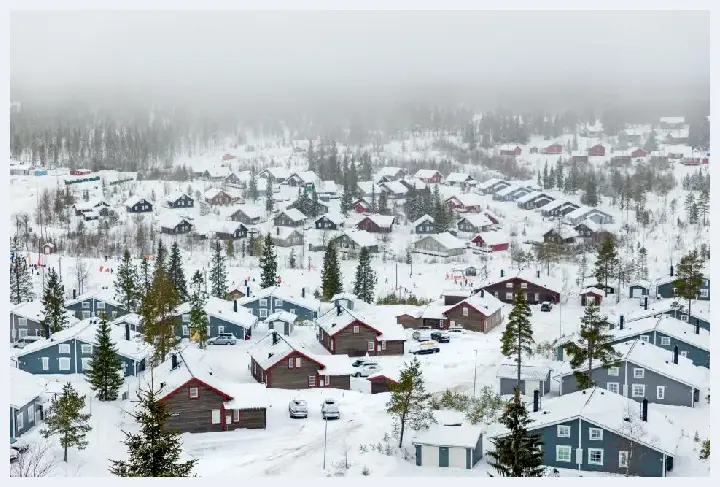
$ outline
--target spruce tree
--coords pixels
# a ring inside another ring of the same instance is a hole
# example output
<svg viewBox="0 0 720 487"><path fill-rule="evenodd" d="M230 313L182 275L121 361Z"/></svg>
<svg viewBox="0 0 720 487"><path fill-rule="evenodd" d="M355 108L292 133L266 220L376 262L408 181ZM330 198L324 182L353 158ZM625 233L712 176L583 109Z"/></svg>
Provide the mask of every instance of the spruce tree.
<svg viewBox="0 0 720 487"><path fill-rule="evenodd" d="M187 290L187 286L182 263L182 258L178 244L174 242L171 248L169 260L168 272L171 280L177 292L178 296L181 301L186 301L188 296Z"/></svg>
<svg viewBox="0 0 720 487"><path fill-rule="evenodd" d="M153 361L157 363L164 361L167 355L178 343L175 327L178 323L175 311L180 302L177 292L165 268L161 267L155 272L152 282L148 291L143 297L140 309L140 315L142 319L142 328L145 341L153 346L155 351Z"/></svg>
<svg viewBox="0 0 720 487"><path fill-rule="evenodd" d="M167 250L160 237L158 240L156 251L155 264L154 272L157 272L158 269L162 267L162 268L167 269Z"/></svg>
<svg viewBox="0 0 720 487"><path fill-rule="evenodd" d="M371 199L369 203L370 203L370 212L372 213L376 213L377 211L377 200L375 188L375 184L372 180L371 183Z"/></svg>
<svg viewBox="0 0 720 487"><path fill-rule="evenodd" d="M600 314L599 309L595 303L590 303L586 308L581 321L581 329L577 343L573 342L566 343L563 347L571 358L570 364L573 369L578 389L586 389L594 386L593 373L593 364L599 362L602 368L607 369L618 365L619 356L612 346L612 336L604 332L610 327L607 317Z"/></svg>
<svg viewBox="0 0 720 487"><path fill-rule="evenodd" d="M542 477L544 472L543 461L543 454L541 450L543 443L539 435L528 431L528 425L532 422L528 417L528 412L525 404L521 401L519 391L516 387L512 400L507 403L505 410L499 421L508 431L507 435L500 436L493 440L495 449L486 453L491 460L488 464L502 477Z"/></svg>
<svg viewBox="0 0 720 487"><path fill-rule="evenodd" d="M114 284L116 299L120 303L122 308L128 312L135 312L137 309L140 295L138 282L139 276L136 268L132 261L131 255L128 249L125 249L120 265L118 267Z"/></svg>
<svg viewBox="0 0 720 487"><path fill-rule="evenodd" d="M616 276L619 264L619 260L614 237L609 234L604 240L597 252L594 275L598 283L603 283L605 287L604 291L606 297L608 293L608 283L610 279Z"/></svg>
<svg viewBox="0 0 720 487"><path fill-rule="evenodd" d="M533 351L534 340L532 327L530 321L531 311L529 307L524 292L517 292L515 295L513 308L509 315L508 323L501 339L502 348L500 353L509 358L516 357L517 367L517 387L520 388L522 364L522 354L531 355Z"/></svg>
<svg viewBox="0 0 720 487"><path fill-rule="evenodd" d="M139 267L139 278L138 295L141 297L145 295L149 292L152 281L152 273L150 267L149 260L143 256Z"/></svg>
<svg viewBox="0 0 720 487"><path fill-rule="evenodd" d="M235 253L235 249L234 242L232 238L231 238L226 241L226 256L231 259L234 257Z"/></svg>
<svg viewBox="0 0 720 487"><path fill-rule="evenodd" d="M210 277L211 295L221 299L225 299L227 295L227 272L225 262L225 258L222 254L221 244L219 240L216 240L210 268Z"/></svg>
<svg viewBox="0 0 720 487"><path fill-rule="evenodd" d="M119 391L124 382L122 370L122 361L117 353L117 350L110 336L111 330L110 326L107 322L106 313L102 313L100 323L96 335L96 343L93 349L93 354L89 364L89 368L84 372L92 390L95 391L97 399L101 401L113 401L117 399Z"/></svg>
<svg viewBox="0 0 720 487"><path fill-rule="evenodd" d="M389 213L387 195L386 191L382 191L379 196L378 201L378 213L382 215L388 215Z"/></svg>
<svg viewBox="0 0 720 487"><path fill-rule="evenodd" d="M191 286L190 302L191 308L189 315L189 329L191 339L197 342L200 348L205 348L208 337L207 328L209 321L205 308L206 300L205 286L203 276L198 269L193 276Z"/></svg>
<svg viewBox="0 0 720 487"><path fill-rule="evenodd" d="M50 268L43 295L42 302L44 313L44 317L41 323L44 327L48 327L51 333L56 333L61 331L68 325L69 321L66 312L62 284L57 273L54 268Z"/></svg>
<svg viewBox="0 0 720 487"><path fill-rule="evenodd" d="M293 269L297 268L297 261L296 257L295 250L296 249L292 248L289 257L289 266L292 270Z"/></svg>
<svg viewBox="0 0 720 487"><path fill-rule="evenodd" d="M136 423L140 425L139 433L130 433L123 431L125 438L124 443L128 450L128 460L112 460L112 465L109 470L113 475L121 477L189 477L198 460L180 461L182 446L179 433L166 428L171 414L166 403L159 400L153 389L138 391L138 404L135 412L132 416Z"/></svg>
<svg viewBox="0 0 720 487"><path fill-rule="evenodd" d="M704 264L697 250L693 250L683 256L677 266L677 278L672 282L675 289L675 297L687 300L687 310L690 317L692 301L698 298L704 278L702 271Z"/></svg>
<svg viewBox="0 0 720 487"><path fill-rule="evenodd" d="M32 301L34 298L33 281L29 271L27 263L24 257L20 253L20 247L17 236L11 239L11 245L12 259L10 265L10 299L13 304L20 304L21 302Z"/></svg>
<svg viewBox="0 0 720 487"><path fill-rule="evenodd" d="M400 372L399 382L390 382L388 386L391 393L390 399L386 406L387 413L393 417L393 428L399 440L398 447L402 448L405 432L407 425L415 431L426 429L435 421L430 404L432 395L426 392L423 376L418 359L414 357L410 363L405 365Z"/></svg>
<svg viewBox="0 0 720 487"><path fill-rule="evenodd" d="M360 252L356 272L354 286L354 293L358 298L367 303L371 304L373 303L375 286L377 281L376 274L371 266L370 253L367 247L363 247Z"/></svg>
<svg viewBox="0 0 720 487"><path fill-rule="evenodd" d="M268 214L272 212L274 208L273 184L272 176L268 176L266 180L265 203L265 209Z"/></svg>
<svg viewBox="0 0 720 487"><path fill-rule="evenodd" d="M257 183L257 176L254 167L251 171L250 179L248 183L248 187L247 194L249 200L256 202L259 197L259 193Z"/></svg>
<svg viewBox="0 0 720 487"><path fill-rule="evenodd" d="M329 301L333 296L342 292L343 288L336 248L334 240L331 240L327 245L324 256L322 274L322 297L324 301Z"/></svg>
<svg viewBox="0 0 720 487"><path fill-rule="evenodd" d="M261 287L264 288L275 286L277 282L277 259L271 235L268 233L265 238L262 251L262 255L260 259L261 275Z"/></svg>
<svg viewBox="0 0 720 487"><path fill-rule="evenodd" d="M64 452L63 459L67 463L68 453L68 448L75 447L79 450L85 449L88 444L87 435L92 429L88 422L90 415L82 412L85 406L86 397L79 395L70 382L63 386L62 394L52 398L49 414L45 417L44 427L40 432L46 440L52 436L58 436Z"/></svg>

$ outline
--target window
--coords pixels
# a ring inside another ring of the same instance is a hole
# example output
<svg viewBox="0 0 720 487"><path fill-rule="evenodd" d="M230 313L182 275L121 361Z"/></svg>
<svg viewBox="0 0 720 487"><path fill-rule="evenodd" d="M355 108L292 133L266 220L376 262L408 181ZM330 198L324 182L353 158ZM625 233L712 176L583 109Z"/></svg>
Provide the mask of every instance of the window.
<svg viewBox="0 0 720 487"><path fill-rule="evenodd" d="M85 309L89 309L90 307L90 303L86 301L84 302L82 302L82 308Z"/></svg>
<svg viewBox="0 0 720 487"><path fill-rule="evenodd" d="M48 371L49 369L49 357L43 357L41 358L42 366L42 370L44 371Z"/></svg>
<svg viewBox="0 0 720 487"><path fill-rule="evenodd" d="M513 286L512 282L507 282L506 284L506 288L511 289L512 289Z"/></svg>
<svg viewBox="0 0 720 487"><path fill-rule="evenodd" d="M645 385L643 384L633 384L632 387L632 397L637 398L643 398L645 395Z"/></svg>
<svg viewBox="0 0 720 487"><path fill-rule="evenodd" d="M212 336L211 331L211 326L208 325L206 328L206 333L208 337Z"/></svg>
<svg viewBox="0 0 720 487"><path fill-rule="evenodd" d="M619 376L619 371L620 373L619 367L612 367L608 368L608 375L611 376Z"/></svg>
<svg viewBox="0 0 720 487"><path fill-rule="evenodd" d="M100 301L98 301L97 304L97 309L101 309L104 310L105 308L105 303Z"/></svg>
<svg viewBox="0 0 720 487"><path fill-rule="evenodd" d="M296 357L295 360L295 367L298 368L302 367L302 361L301 357Z"/></svg>
<svg viewBox="0 0 720 487"><path fill-rule="evenodd" d="M571 430L570 426L564 425L558 425L557 428L557 437L564 437L569 438L570 436Z"/></svg>
<svg viewBox="0 0 720 487"><path fill-rule="evenodd" d="M626 468L628 466L629 452L627 451L619 451L619 455L618 466L620 467L624 467Z"/></svg>
<svg viewBox="0 0 720 487"><path fill-rule="evenodd" d="M21 326L27 326L27 318L21 317L18 320L18 325Z"/></svg>
<svg viewBox="0 0 720 487"><path fill-rule="evenodd" d="M439 319L439 324L440 328L443 328L444 326L444 321L442 318L440 321Z"/></svg>
<svg viewBox="0 0 720 487"><path fill-rule="evenodd" d="M83 344L82 346L81 344L81 352L83 355L87 355L92 354L92 345Z"/></svg>
<svg viewBox="0 0 720 487"><path fill-rule="evenodd" d="M90 364L91 358L82 358L81 361L81 367L83 371L88 370L92 368Z"/></svg>
<svg viewBox="0 0 720 487"><path fill-rule="evenodd" d="M709 285L709 281L708 279L704 279L703 281L703 285L704 287L708 287Z"/></svg>
<svg viewBox="0 0 720 487"><path fill-rule="evenodd" d="M28 329L20 329L19 332L19 338L23 338L27 336Z"/></svg>
<svg viewBox="0 0 720 487"><path fill-rule="evenodd" d="M222 423L221 422L221 411L219 409L213 410L212 409L211 416L211 422L213 425Z"/></svg>
<svg viewBox="0 0 720 487"><path fill-rule="evenodd" d="M268 313L268 310L264 308L262 308L258 311L260 312L260 317L262 318L266 318Z"/></svg>
<svg viewBox="0 0 720 487"><path fill-rule="evenodd" d="M463 316L465 317L469 316L469 311L468 307L463 307Z"/></svg>
<svg viewBox="0 0 720 487"><path fill-rule="evenodd" d="M308 386L311 387L315 387L315 376L309 376L308 379Z"/></svg>
<svg viewBox="0 0 720 487"><path fill-rule="evenodd" d="M644 374L645 370L641 368L634 368L633 370L633 374L634 378L636 378L640 379L644 378Z"/></svg>
<svg viewBox="0 0 720 487"><path fill-rule="evenodd" d="M329 387L330 385L330 377L329 375L325 375L324 378L324 382L326 387Z"/></svg>
<svg viewBox="0 0 720 487"><path fill-rule="evenodd" d="M661 345L664 346L669 346L670 344L670 338L668 337L661 337Z"/></svg>
<svg viewBox="0 0 720 487"><path fill-rule="evenodd" d="M33 404L33 408L29 410L28 411L28 423L30 424L34 423L35 419L35 413L34 406Z"/></svg>
<svg viewBox="0 0 720 487"><path fill-rule="evenodd" d="M62 371L69 371L70 369L70 358L65 357L57 359L59 360L59 370Z"/></svg>
<svg viewBox="0 0 720 487"><path fill-rule="evenodd" d="M381 344L381 350L386 350L386 341L382 341Z"/></svg>
<svg viewBox="0 0 720 487"><path fill-rule="evenodd" d="M189 314L183 314L182 317L182 322L185 323L189 323L190 319L190 318Z"/></svg>
<svg viewBox="0 0 720 487"><path fill-rule="evenodd" d="M20 413L16 415L16 430L18 430L18 431L23 428L24 424L23 420L24 416L24 414L25 413L21 412Z"/></svg>
<svg viewBox="0 0 720 487"><path fill-rule="evenodd" d="M70 354L70 345L68 344L59 344L58 347L59 353L62 354Z"/></svg>
<svg viewBox="0 0 720 487"><path fill-rule="evenodd" d="M689 352L685 351L681 351L680 354L680 356L685 357L687 357L687 353Z"/></svg>
<svg viewBox="0 0 720 487"><path fill-rule="evenodd" d="M604 439L603 438L603 430L599 428L589 428L589 439L595 441Z"/></svg>
<svg viewBox="0 0 720 487"><path fill-rule="evenodd" d="M523 282L522 284L521 282L521 289L527 289L527 283Z"/></svg>
<svg viewBox="0 0 720 487"><path fill-rule="evenodd" d="M195 399L199 398L199 388L197 387L191 387L188 389L189 395L189 399Z"/></svg>
<svg viewBox="0 0 720 487"><path fill-rule="evenodd" d="M657 386L657 399L659 400L663 400L665 395L665 386Z"/></svg>
<svg viewBox="0 0 720 487"><path fill-rule="evenodd" d="M295 314L296 314L296 309L292 308L294 309L290 309L290 313Z"/></svg>
<svg viewBox="0 0 720 487"><path fill-rule="evenodd" d="M685 322L689 321L689 318L687 314L681 314L680 319L683 321L687 321Z"/></svg>
<svg viewBox="0 0 720 487"><path fill-rule="evenodd" d="M280 307L280 309L283 305L283 300L281 299L275 299L275 306L276 308Z"/></svg>
<svg viewBox="0 0 720 487"><path fill-rule="evenodd" d="M649 342L649 336L647 335L641 335L640 337L640 341L641 340L645 342Z"/></svg>
<svg viewBox="0 0 720 487"><path fill-rule="evenodd" d="M709 296L709 292L708 289L700 289L700 297L705 298L706 298Z"/></svg>
<svg viewBox="0 0 720 487"><path fill-rule="evenodd" d="M218 334L224 333L225 329L225 326L221 325L219 325L218 328Z"/></svg>
<svg viewBox="0 0 720 487"><path fill-rule="evenodd" d="M294 360L291 356L288 360L288 368L293 368L294 366Z"/></svg>
<svg viewBox="0 0 720 487"><path fill-rule="evenodd" d="M368 341L367 350L370 351L374 351L375 349L375 345L374 341Z"/></svg>
<svg viewBox="0 0 720 487"><path fill-rule="evenodd" d="M597 465L603 465L603 453L604 453L603 449L592 448L588 448L588 464Z"/></svg>
<svg viewBox="0 0 720 487"><path fill-rule="evenodd" d="M614 393L619 394L619 383L613 383L609 382L608 384L607 382L607 390Z"/></svg>
<svg viewBox="0 0 720 487"><path fill-rule="evenodd" d="M111 316L114 320L114 318L117 318L117 313L118 315L117 311L113 311L111 312Z"/></svg>
<svg viewBox="0 0 720 487"><path fill-rule="evenodd" d="M82 310L82 315L83 319L88 319L92 316L91 315L90 311L86 310L84 310L83 312Z"/></svg>
<svg viewBox="0 0 720 487"><path fill-rule="evenodd" d="M561 462L571 462L571 447L564 445L557 445L556 448L556 461Z"/></svg>
<svg viewBox="0 0 720 487"><path fill-rule="evenodd" d="M512 301L513 299L513 293L511 292L506 292L506 300Z"/></svg>
<svg viewBox="0 0 720 487"><path fill-rule="evenodd" d="M268 300L265 298L261 299L260 300L260 304L258 305L262 308L267 308L268 304Z"/></svg>
<svg viewBox="0 0 720 487"><path fill-rule="evenodd" d="M189 327L185 325L183 325L182 328L182 335L185 336L189 336Z"/></svg>
<svg viewBox="0 0 720 487"><path fill-rule="evenodd" d="M354 325L353 328L353 333L359 333L359 327L360 329L359 325Z"/></svg>
<svg viewBox="0 0 720 487"><path fill-rule="evenodd" d="M235 409L234 411L233 409L233 422L238 423L240 422L240 411L239 409Z"/></svg>

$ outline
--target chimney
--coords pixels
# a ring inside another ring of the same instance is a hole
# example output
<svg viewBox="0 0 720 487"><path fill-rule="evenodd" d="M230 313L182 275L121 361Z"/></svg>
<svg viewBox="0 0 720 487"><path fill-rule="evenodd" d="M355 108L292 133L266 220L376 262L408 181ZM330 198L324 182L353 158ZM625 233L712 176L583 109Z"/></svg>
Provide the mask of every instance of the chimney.
<svg viewBox="0 0 720 487"><path fill-rule="evenodd" d="M503 278L504 276L504 270L501 269L500 272L500 277Z"/></svg>
<svg viewBox="0 0 720 487"><path fill-rule="evenodd" d="M539 390L535 389L533 393L533 412L535 413L539 411Z"/></svg>
<svg viewBox="0 0 720 487"><path fill-rule="evenodd" d="M673 277L674 275L674 268L671 264L670 269L670 277Z"/></svg>
<svg viewBox="0 0 720 487"><path fill-rule="evenodd" d="M673 353L673 362L674 364L678 364L678 358L679 352L677 344L674 348Z"/></svg>
<svg viewBox="0 0 720 487"><path fill-rule="evenodd" d="M337 302L336 307L337 316L340 316L342 312L339 302L338 304Z"/></svg>
<svg viewBox="0 0 720 487"><path fill-rule="evenodd" d="M700 324L699 319L696 319L695 322L695 334L700 334Z"/></svg>
<svg viewBox="0 0 720 487"><path fill-rule="evenodd" d="M248 280L246 280L248 279L244 280L244 286L246 286L247 288L248 284Z"/></svg>
<svg viewBox="0 0 720 487"><path fill-rule="evenodd" d="M233 302L234 312L237 313L238 311L238 307L237 300L236 298Z"/></svg>
<svg viewBox="0 0 720 487"><path fill-rule="evenodd" d="M538 269L536 272L536 277L539 278L540 278L540 272Z"/></svg>
<svg viewBox="0 0 720 487"><path fill-rule="evenodd" d="M246 297L250 297L250 286L246 286Z"/></svg>
<svg viewBox="0 0 720 487"><path fill-rule="evenodd" d="M304 298L305 298L305 290L304 286L301 290L301 297Z"/></svg>
<svg viewBox="0 0 720 487"><path fill-rule="evenodd" d="M620 315L619 325L619 329L622 330L624 329L624 322L625 320L624 315Z"/></svg>
<svg viewBox="0 0 720 487"><path fill-rule="evenodd" d="M173 353L172 355L171 353L171 370L175 370L178 366L178 362L177 355Z"/></svg>
<svg viewBox="0 0 720 487"><path fill-rule="evenodd" d="M77 290L75 289L73 289L72 293L73 299L76 299L77 295Z"/></svg>
<svg viewBox="0 0 720 487"><path fill-rule="evenodd" d="M484 297L484 289L481 289L480 292L480 296L483 297Z"/></svg>
<svg viewBox="0 0 720 487"><path fill-rule="evenodd" d="M130 341L130 327L129 323L126 323L125 326L125 337L126 341Z"/></svg>
<svg viewBox="0 0 720 487"><path fill-rule="evenodd" d="M648 308L648 297L646 296L644 297L643 306L644 310L647 310Z"/></svg>
<svg viewBox="0 0 720 487"><path fill-rule="evenodd" d="M278 343L278 336L276 331L274 330L273 329L272 336L272 341L273 345L277 345Z"/></svg>
<svg viewBox="0 0 720 487"><path fill-rule="evenodd" d="M641 418L643 422L647 422L648 402L647 398L644 398L642 402L642 416Z"/></svg>

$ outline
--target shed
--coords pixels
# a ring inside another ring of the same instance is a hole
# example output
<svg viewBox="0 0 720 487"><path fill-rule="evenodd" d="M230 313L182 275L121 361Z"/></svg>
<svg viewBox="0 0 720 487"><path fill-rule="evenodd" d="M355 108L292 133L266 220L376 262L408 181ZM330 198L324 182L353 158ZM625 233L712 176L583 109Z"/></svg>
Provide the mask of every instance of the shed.
<svg viewBox="0 0 720 487"><path fill-rule="evenodd" d="M297 321L297 317L295 314L285 311L278 311L267 317L266 322L269 330L274 330L286 335L291 335L293 331L295 322Z"/></svg>
<svg viewBox="0 0 720 487"><path fill-rule="evenodd" d="M482 431L479 426L467 425L457 425L449 426L438 424L432 424L429 429L420 433L414 438L412 443L415 448L416 466L439 467L447 467L465 469L472 469L482 457Z"/></svg>
<svg viewBox="0 0 720 487"><path fill-rule="evenodd" d="M551 370L549 367L536 365L522 365L521 370L520 393L527 396L532 396L535 390L538 390L541 397L550 392L551 380ZM499 380L500 395L512 395L517 384L517 364L509 364L502 364L498 369L496 376Z"/></svg>
<svg viewBox="0 0 720 487"><path fill-rule="evenodd" d="M588 306L589 304L593 303L599 306L601 303L604 296L604 291L593 287L583 289L580 293L581 305L584 306Z"/></svg>
<svg viewBox="0 0 720 487"><path fill-rule="evenodd" d="M397 380L391 377L387 377L391 374L378 373L368 377L368 381L370 382L370 394L377 394L390 392L390 384L398 382Z"/></svg>

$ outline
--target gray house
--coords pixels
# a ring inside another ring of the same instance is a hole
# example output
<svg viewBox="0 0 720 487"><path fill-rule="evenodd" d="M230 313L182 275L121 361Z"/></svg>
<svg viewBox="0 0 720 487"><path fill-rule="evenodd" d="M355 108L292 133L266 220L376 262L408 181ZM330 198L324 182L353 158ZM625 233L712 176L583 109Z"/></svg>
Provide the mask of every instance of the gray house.
<svg viewBox="0 0 720 487"><path fill-rule="evenodd" d="M284 311L278 311L268 316L265 321L269 330L274 330L286 336L291 335L294 329L294 325L297 320L297 316L292 313Z"/></svg>
<svg viewBox="0 0 720 487"><path fill-rule="evenodd" d="M35 300L36 301L21 303L11 308L10 315L10 342L15 343L21 338L28 336L42 336L43 330L41 323L44 318L44 308L41 301Z"/></svg>
<svg viewBox="0 0 720 487"><path fill-rule="evenodd" d="M578 209L579 205L569 201L560 199L555 200L550 202L543 206L540 211L543 217L562 217Z"/></svg>
<svg viewBox="0 0 720 487"><path fill-rule="evenodd" d="M9 374L10 436L11 440L20 437L42 421L43 414L42 404L43 400L42 397L47 389L47 385L44 380L14 367L10 366Z"/></svg>
<svg viewBox="0 0 720 487"><path fill-rule="evenodd" d="M428 429L417 434L413 439L412 443L415 449L415 457L416 465L420 467L445 467L461 469L471 469L482 459L482 429L478 426L458 423L450 425L442 424L432 424Z"/></svg>
<svg viewBox="0 0 720 487"><path fill-rule="evenodd" d="M706 388L709 383L709 369L695 366L690 359L680 356L677 346L672 352L651 344L643 340L637 340L633 342L618 343L614 347L620 356L619 366L606 369L599 367L593 367L593 379L598 385L610 391L638 401L646 399L650 402L668 405L692 407L700 400L700 391ZM578 391L576 379L570 370L560 375L560 396Z"/></svg>
<svg viewBox="0 0 720 487"><path fill-rule="evenodd" d="M426 214L421 217L412 223L412 228L416 234L421 235L425 235L437 233L436 230L434 219L432 216Z"/></svg>
<svg viewBox="0 0 720 487"><path fill-rule="evenodd" d="M671 271L671 275L662 281L659 282L657 286L657 296L668 299L676 296L675 288L676 288L674 283L677 278L676 276L672 276L672 269ZM703 301L710 301L710 280L708 276L704 276L697 299Z"/></svg>
<svg viewBox="0 0 720 487"><path fill-rule="evenodd" d="M246 205L242 205L239 207L235 207L235 208L230 216L230 220L240 222L246 225L256 225L262 221L262 215L259 208L255 206Z"/></svg>
<svg viewBox="0 0 720 487"><path fill-rule="evenodd" d="M263 320L275 313L279 311L286 311L292 313L301 321L308 321L313 320L318 316L318 312L320 308L320 302L312 298L305 297L305 289L303 288L301 297L297 297L288 293L287 290L278 286L274 286L258 291L255 295L238 300L238 303L251 311L253 315Z"/></svg>
<svg viewBox="0 0 720 487"><path fill-rule="evenodd" d="M303 225L307 218L300 210L294 208L290 208L281 212L275 217L274 222L274 226L284 226L295 227Z"/></svg>
<svg viewBox="0 0 720 487"><path fill-rule="evenodd" d="M459 239L448 232L438 234L421 236L413 245L413 252L428 255L443 257L455 257L463 255L466 247L465 242Z"/></svg>
<svg viewBox="0 0 720 487"><path fill-rule="evenodd" d="M593 388L542 401L529 415L530 420L529 431L540 435L545 466L550 467L590 472L604 472L622 475L646 477L664 477L673 467L676 448L682 433L664 414L652 411L647 402L638 403L615 393L599 388Z"/></svg>
<svg viewBox="0 0 720 487"><path fill-rule="evenodd" d="M230 301L213 297L209 297L206 303L204 309L208 317L208 323L206 332L208 338L216 337L219 333L232 333L238 340L247 340L250 338L252 329L256 324L258 320L249 310L239 305L237 300ZM176 329L176 335L181 338L190 338L190 317L189 308L183 307L185 312L181 314L181 322Z"/></svg>
<svg viewBox="0 0 720 487"><path fill-rule="evenodd" d="M66 302L65 306L77 319L87 319L93 317L100 317L103 311L109 320L119 317L127 313L127 312L116 299L114 289L102 289L96 292L86 293Z"/></svg>
<svg viewBox="0 0 720 487"><path fill-rule="evenodd" d="M521 370L520 393L527 396L532 396L535 390L539 391L539 396L541 397L550 392L551 380L551 370L549 367L528 365L522 365ZM496 376L499 380L500 395L512 395L517 384L517 364L502 364L498 369Z"/></svg>

